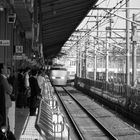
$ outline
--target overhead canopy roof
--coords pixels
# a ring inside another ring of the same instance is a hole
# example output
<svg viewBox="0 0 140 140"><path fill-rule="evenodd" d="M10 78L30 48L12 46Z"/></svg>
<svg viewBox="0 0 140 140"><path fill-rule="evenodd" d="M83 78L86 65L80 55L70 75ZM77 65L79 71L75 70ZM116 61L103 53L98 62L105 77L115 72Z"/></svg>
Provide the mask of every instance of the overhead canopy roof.
<svg viewBox="0 0 140 140"><path fill-rule="evenodd" d="M52 57L56 56L61 49L63 45L74 31L76 28L84 18L89 11L95 4L98 0L37 0L40 11L39 17L41 20L40 19L41 25L41 37L43 45L43 49L44 57ZM32 15L32 11L30 11L30 5L28 5L29 0L14 0L13 3L14 10L17 14L17 16L25 31L30 31L32 28L32 21L31 19ZM8 1L10 0L5 0Z"/></svg>
<svg viewBox="0 0 140 140"><path fill-rule="evenodd" d="M45 56L55 56L61 49L61 48L66 41L67 41L70 36L74 31L76 28L84 18L89 11L95 4L98 1L96 0L42 0L41 2L42 28L42 33L43 51Z"/></svg>

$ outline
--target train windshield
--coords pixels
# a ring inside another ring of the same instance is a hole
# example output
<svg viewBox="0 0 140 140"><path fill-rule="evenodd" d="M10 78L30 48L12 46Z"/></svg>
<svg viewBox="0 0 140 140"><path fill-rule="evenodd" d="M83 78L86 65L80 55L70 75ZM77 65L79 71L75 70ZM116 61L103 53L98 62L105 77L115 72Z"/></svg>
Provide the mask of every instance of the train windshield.
<svg viewBox="0 0 140 140"><path fill-rule="evenodd" d="M67 71L67 69L65 68L60 68L57 67L49 69L52 70L62 70Z"/></svg>

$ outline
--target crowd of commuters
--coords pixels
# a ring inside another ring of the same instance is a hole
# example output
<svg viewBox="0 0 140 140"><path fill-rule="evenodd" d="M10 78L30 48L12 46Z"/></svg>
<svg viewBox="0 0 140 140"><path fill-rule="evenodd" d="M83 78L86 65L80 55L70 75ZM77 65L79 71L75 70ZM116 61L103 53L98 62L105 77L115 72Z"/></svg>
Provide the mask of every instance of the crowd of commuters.
<svg viewBox="0 0 140 140"><path fill-rule="evenodd" d="M19 69L17 76L18 86L18 92L16 96L16 107L22 108L25 107L23 108L29 107L29 111L31 116L34 115L35 115L37 105L36 105L38 101L42 96L41 95L41 91L43 87L43 84L45 80L44 75L44 70L42 69L32 68L32 69L28 67L24 68L26 69Z"/></svg>
<svg viewBox="0 0 140 140"><path fill-rule="evenodd" d="M5 140L9 138L12 140L15 140L15 137L11 131L10 132L9 120L8 113L9 115L9 110L12 105L11 96L13 93L13 88L11 79L10 74L10 69L9 69L2 63L0 63L0 139L4 139ZM4 130L4 132L1 131ZM9 82L11 81L11 83Z"/></svg>
<svg viewBox="0 0 140 140"><path fill-rule="evenodd" d="M44 76L44 71L43 69L27 67L23 69L18 69L17 72L12 72L10 67L8 68L2 63L0 63L0 127L1 129L4 125L7 130L10 129L9 123L9 119L8 115L9 109L12 105L12 100L14 100L17 108L29 108L29 115L31 116L36 115L36 110L38 103L40 100L42 96L41 93L41 91L43 87L45 79Z"/></svg>

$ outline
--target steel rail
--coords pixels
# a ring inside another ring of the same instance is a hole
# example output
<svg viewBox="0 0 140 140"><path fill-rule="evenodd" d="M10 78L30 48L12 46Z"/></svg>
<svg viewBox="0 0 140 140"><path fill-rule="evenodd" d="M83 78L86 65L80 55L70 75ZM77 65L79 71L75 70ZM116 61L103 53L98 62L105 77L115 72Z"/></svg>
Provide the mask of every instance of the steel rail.
<svg viewBox="0 0 140 140"><path fill-rule="evenodd" d="M65 88L63 86L63 88L74 101L83 109L94 122L96 122L96 124L106 133L104 134L108 134L106 135L113 140L118 140L118 138L111 133L113 132L111 132L106 128L105 127L100 121L96 119L96 117L92 114L84 107L82 105L78 100L73 97L75 96L72 96L70 92Z"/></svg>
<svg viewBox="0 0 140 140"><path fill-rule="evenodd" d="M74 120L72 116L64 103L61 98L59 94L58 93L58 92L54 86L55 93L56 92L57 93L57 97L58 97L60 101L63 106L63 107L65 110L70 119L70 120L72 123L78 135L78 138L82 140L86 140L83 135L78 126Z"/></svg>

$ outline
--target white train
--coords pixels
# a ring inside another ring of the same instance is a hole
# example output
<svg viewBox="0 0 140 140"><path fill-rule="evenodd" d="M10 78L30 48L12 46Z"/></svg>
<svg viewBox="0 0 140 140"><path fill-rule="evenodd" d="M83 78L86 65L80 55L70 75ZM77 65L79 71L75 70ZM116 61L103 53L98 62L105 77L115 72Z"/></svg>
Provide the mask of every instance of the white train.
<svg viewBox="0 0 140 140"><path fill-rule="evenodd" d="M55 66L51 68L50 71L50 79L52 83L52 85L57 86L66 86L67 85L68 75L67 69L61 66Z"/></svg>

